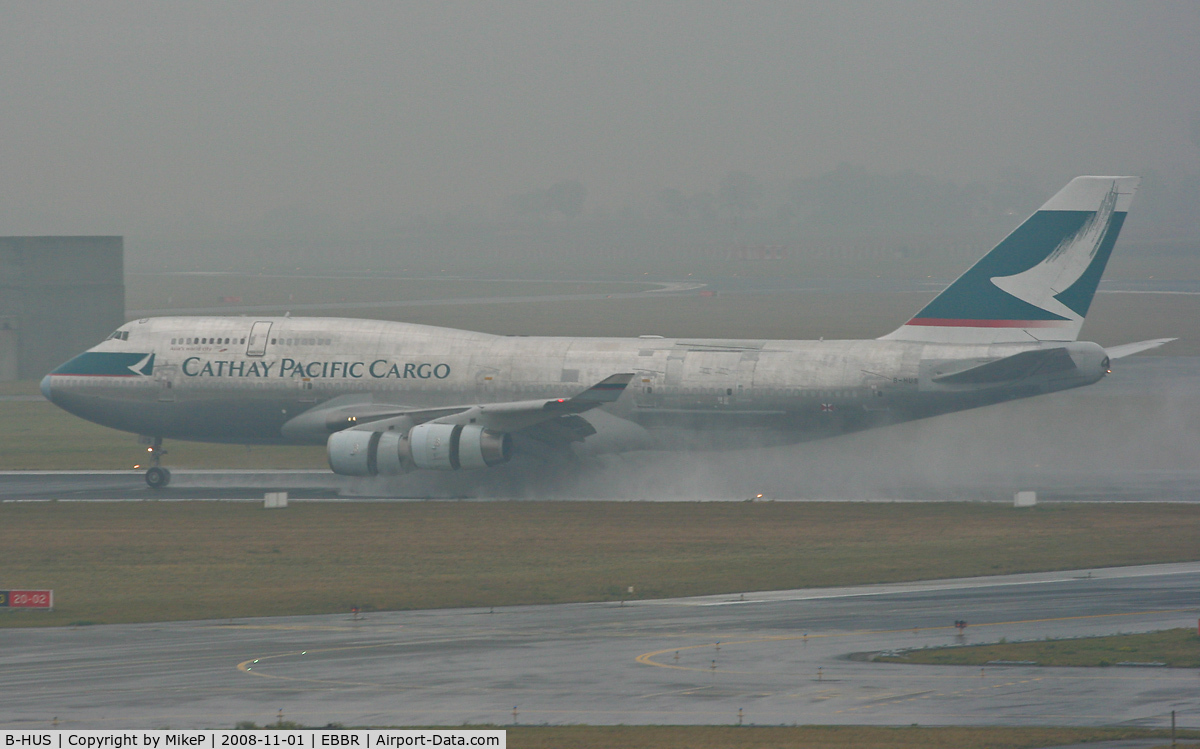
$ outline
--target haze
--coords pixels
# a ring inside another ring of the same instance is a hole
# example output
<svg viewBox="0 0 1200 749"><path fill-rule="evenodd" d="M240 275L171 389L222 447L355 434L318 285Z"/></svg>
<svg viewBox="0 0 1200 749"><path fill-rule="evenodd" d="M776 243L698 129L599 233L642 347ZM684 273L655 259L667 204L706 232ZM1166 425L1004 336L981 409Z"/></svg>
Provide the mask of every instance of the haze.
<svg viewBox="0 0 1200 749"><path fill-rule="evenodd" d="M725 226L770 219L790 238L818 228L838 232L854 223L861 184L879 185L889 205L919 179L930 199L913 210L929 220L972 223L1032 207L1075 174L1142 173L1162 198L1131 213L1129 235L1195 236L1200 188L1200 7L1193 3L593 3L1 3L0 234L125 234L132 267L150 262L188 268L273 246L275 260L319 260L344 243L393 244L414 227L465 222L492 227L473 241L490 248L506 222L615 223L713 218ZM849 190L839 212L821 217L831 179ZM1028 196L1019 206L1005 204L1004 190Z"/></svg>

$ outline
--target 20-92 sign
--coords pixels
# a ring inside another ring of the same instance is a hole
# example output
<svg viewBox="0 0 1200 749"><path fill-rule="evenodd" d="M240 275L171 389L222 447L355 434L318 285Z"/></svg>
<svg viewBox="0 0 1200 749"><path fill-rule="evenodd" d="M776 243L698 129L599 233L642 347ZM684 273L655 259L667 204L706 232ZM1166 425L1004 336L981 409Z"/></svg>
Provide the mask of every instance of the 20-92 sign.
<svg viewBox="0 0 1200 749"><path fill-rule="evenodd" d="M0 591L0 608L53 609L53 590L12 590L10 591Z"/></svg>

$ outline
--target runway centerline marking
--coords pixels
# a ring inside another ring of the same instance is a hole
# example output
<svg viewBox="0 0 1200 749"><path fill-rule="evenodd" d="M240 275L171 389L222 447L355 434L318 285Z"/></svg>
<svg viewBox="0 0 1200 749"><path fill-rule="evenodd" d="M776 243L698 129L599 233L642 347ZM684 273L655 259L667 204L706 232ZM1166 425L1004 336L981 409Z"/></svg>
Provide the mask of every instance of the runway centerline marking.
<svg viewBox="0 0 1200 749"><path fill-rule="evenodd" d="M277 675L254 670L255 666L260 662L290 657L348 651L373 649L402 646L416 646L442 643L489 639L480 633L471 636L435 638L406 641L392 641L321 648L312 648L301 651L292 651L248 659L237 664L236 669L246 674L263 678L286 681L343 686L368 686L387 689L414 690L432 690L436 687L418 685L396 684L386 684L374 682L358 682ZM495 691L487 688L479 688L479 691Z"/></svg>
<svg viewBox="0 0 1200 749"><path fill-rule="evenodd" d="M1046 677L1039 676L1017 681L983 686L978 688L944 692L929 691L918 696L901 696L872 700L865 704L834 711L835 714L848 713L878 707L888 707L918 699L929 699L935 697L954 697L987 690L1013 686L1041 681Z"/></svg>

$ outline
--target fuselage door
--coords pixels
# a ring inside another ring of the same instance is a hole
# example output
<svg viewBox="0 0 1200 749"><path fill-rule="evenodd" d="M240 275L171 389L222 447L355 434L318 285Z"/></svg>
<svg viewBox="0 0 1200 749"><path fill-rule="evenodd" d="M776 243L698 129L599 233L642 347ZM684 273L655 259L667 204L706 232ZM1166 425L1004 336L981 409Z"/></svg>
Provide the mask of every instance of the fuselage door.
<svg viewBox="0 0 1200 749"><path fill-rule="evenodd" d="M498 384L499 370L493 367L480 367L476 372L475 380L478 397L485 399L495 395Z"/></svg>
<svg viewBox="0 0 1200 749"><path fill-rule="evenodd" d="M687 353L685 350L674 350L669 353L666 363L665 380L664 385L669 388L678 388L682 385L684 368L684 363Z"/></svg>
<svg viewBox="0 0 1200 749"><path fill-rule="evenodd" d="M635 405L640 408L654 408L659 405L662 393L661 380L661 374L654 370L638 370L628 389L633 391Z"/></svg>
<svg viewBox="0 0 1200 749"><path fill-rule="evenodd" d="M166 365L155 368L154 377L158 389L157 400L164 402L171 402L176 400L176 389L178 385L178 368L174 365Z"/></svg>
<svg viewBox="0 0 1200 749"><path fill-rule="evenodd" d="M737 368L737 392L740 397L739 401L744 404L753 401L753 390L746 392L745 388L752 388L759 357L759 351L744 351L740 356Z"/></svg>
<svg viewBox="0 0 1200 749"><path fill-rule="evenodd" d="M260 321L254 323L248 338L246 356L260 356L265 355L272 323L268 321Z"/></svg>

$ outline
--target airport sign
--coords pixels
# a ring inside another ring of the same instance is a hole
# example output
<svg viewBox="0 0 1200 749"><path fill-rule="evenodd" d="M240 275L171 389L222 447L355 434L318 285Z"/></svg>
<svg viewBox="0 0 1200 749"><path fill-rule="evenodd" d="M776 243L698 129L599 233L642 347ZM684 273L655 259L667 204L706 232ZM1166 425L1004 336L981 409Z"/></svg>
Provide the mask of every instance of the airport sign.
<svg viewBox="0 0 1200 749"><path fill-rule="evenodd" d="M53 610L53 590L12 590L10 591L0 591L0 608L15 609L40 609Z"/></svg>

